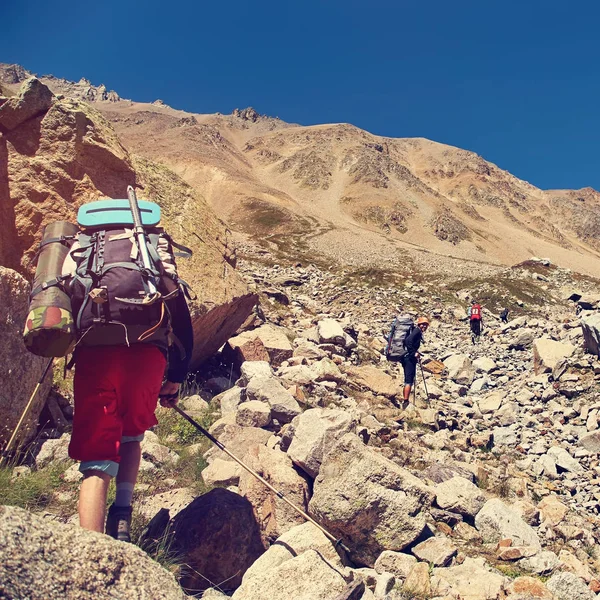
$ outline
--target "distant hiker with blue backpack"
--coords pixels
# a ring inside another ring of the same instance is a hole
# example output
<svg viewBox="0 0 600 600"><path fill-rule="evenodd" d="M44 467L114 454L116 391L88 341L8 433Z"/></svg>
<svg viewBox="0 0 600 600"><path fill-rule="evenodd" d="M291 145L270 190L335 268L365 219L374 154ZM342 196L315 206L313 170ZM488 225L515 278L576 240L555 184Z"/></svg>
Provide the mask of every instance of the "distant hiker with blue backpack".
<svg viewBox="0 0 600 600"><path fill-rule="evenodd" d="M69 450L70 457L81 462L82 481L79 502L80 525L87 529L108 534L116 539L130 542L131 502L141 460L141 442L146 431L158 423L154 414L159 397L162 406L174 406L178 400L179 387L186 377L193 347L192 323L184 294L186 286L177 276L174 247L183 251L179 256L191 255L191 251L175 243L158 225L160 210L157 205L137 200L131 186L128 190L129 200L111 200L94 202L81 207L78 214L79 232L69 236L53 236L45 244L70 245L70 250L62 266L62 273L46 283L45 289L53 288L55 296L69 292L70 311L62 298L60 322L50 316L56 311L53 306L35 309L42 316L28 320L24 337L29 349L59 332L63 337L72 330L75 342L74 411L73 429ZM112 477L116 477L116 497L105 518L108 487ZM46 356L59 356L55 347Z"/></svg>
<svg viewBox="0 0 600 600"><path fill-rule="evenodd" d="M417 366L420 357L419 350L423 337L429 326L429 321L426 317L422 316L418 318L415 324L410 316L397 316L392 324L391 329L388 335L388 341L385 353L388 360L394 362L401 362L404 373L404 381L403 398L404 402L409 402L411 391L415 381Z"/></svg>

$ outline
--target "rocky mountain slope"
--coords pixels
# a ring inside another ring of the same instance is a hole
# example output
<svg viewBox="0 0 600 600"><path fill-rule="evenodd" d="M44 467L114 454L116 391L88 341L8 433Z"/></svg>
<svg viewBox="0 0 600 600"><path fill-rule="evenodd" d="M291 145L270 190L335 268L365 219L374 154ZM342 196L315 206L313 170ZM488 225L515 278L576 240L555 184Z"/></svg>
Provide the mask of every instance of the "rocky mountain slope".
<svg viewBox="0 0 600 600"><path fill-rule="evenodd" d="M184 592L202 598L330 600L593 600L600 593L600 517L599 289L597 278L571 270L584 258L587 272L594 273L594 190L541 192L469 153L423 140L384 140L347 125L298 128L247 110L228 115L189 115L159 104L140 106L83 82L76 84L49 78L16 86L27 73L17 67L1 68L0 83L13 96L0 99L0 205L2 217L0 293L23 304L27 285L15 271L26 274L42 225L58 216L71 217L79 203L107 194L122 195L121 181L141 182L149 198L159 202L176 237L194 246L198 262L186 268L202 288L196 316L204 352L212 357L186 384L182 406L235 454L348 546L348 554L169 410L159 408L159 425L144 439L140 481L136 488L134 530L136 542L175 574ZM67 382L57 383L47 405L50 415L20 465L0 470L0 504L23 506L41 515L34 517L10 507L0 509L0 539L6 555L0 563L0 595L51 599L113 592L133 598L162 591L165 598L179 598L182 590L158 567L146 578L136 549L125 550L116 542L74 530L79 472L67 455L73 401ZM382 356L383 338L396 311L430 317L414 399L401 403L402 370ZM471 344L465 309L473 296L484 304L484 332L480 344ZM6 373L14 378L21 364L15 353L21 324L11 308L3 332L11 336ZM206 207L204 196L237 228L241 243L234 249L229 231ZM260 298L260 307L241 325L240 298ZM76 576L69 577L68 540L79 547ZM77 576L96 569L95 590ZM54 550L50 559L39 551L50 533ZM505 325L496 316L504 306L511 310ZM98 563L98 548L117 565ZM556 256L557 260L529 259L533 253ZM42 573L43 587L26 573ZM91 103L62 96L83 94Z"/></svg>
<svg viewBox="0 0 600 600"><path fill-rule="evenodd" d="M132 151L168 166L202 195L233 230L273 243L291 256L303 247L339 263L367 266L384 262L393 266L415 259L417 267L439 271L438 259L418 260L422 249L432 254L497 264L513 264L534 255L548 257L555 263L590 274L600 274L598 235L600 231L600 195L594 190L543 191L511 175L474 153L423 139L395 139L376 136L346 123L301 127L260 115L252 109L237 110L231 115L190 114L169 107L160 101L146 104L120 99L118 95L84 80L74 83L49 76L41 79L55 92L91 101L113 124L123 143ZM4 65L0 67L0 82L12 89L29 74L21 67Z"/></svg>

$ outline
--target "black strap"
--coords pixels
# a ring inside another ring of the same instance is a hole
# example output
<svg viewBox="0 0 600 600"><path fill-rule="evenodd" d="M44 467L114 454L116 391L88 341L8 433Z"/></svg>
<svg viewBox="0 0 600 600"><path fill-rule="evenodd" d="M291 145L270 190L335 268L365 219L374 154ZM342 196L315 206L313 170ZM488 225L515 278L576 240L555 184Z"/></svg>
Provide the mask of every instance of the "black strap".
<svg viewBox="0 0 600 600"><path fill-rule="evenodd" d="M30 300L35 296L41 292L51 287L59 287L63 291L65 291L64 286L62 285L65 280L69 278L69 276L61 276L45 281L33 289L30 294Z"/></svg>
<svg viewBox="0 0 600 600"><path fill-rule="evenodd" d="M181 252L174 252L174 256L185 258L189 258L193 256L193 251L189 248L183 245L176 242L172 239L170 235L165 232L162 234L169 242L172 246Z"/></svg>

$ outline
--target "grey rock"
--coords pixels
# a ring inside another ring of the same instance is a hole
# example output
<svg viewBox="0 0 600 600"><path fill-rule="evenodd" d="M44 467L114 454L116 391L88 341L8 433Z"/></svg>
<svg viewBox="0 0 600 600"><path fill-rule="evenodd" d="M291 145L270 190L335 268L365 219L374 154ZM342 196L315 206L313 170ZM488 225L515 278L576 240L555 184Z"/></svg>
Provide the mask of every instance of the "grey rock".
<svg viewBox="0 0 600 600"><path fill-rule="evenodd" d="M491 499L484 505L475 518L475 525L477 529L481 534L485 542L497 542L502 539L511 538L514 546L532 546L541 550L541 545L537 535L533 528L525 523L518 512L514 510L498 499Z"/></svg>
<svg viewBox="0 0 600 600"><path fill-rule="evenodd" d="M11 436L49 359L36 356L28 352L23 343L22 335L27 315L30 286L22 276L15 271L0 266L0 337L2 341L0 349L0 412L2 419L0 426L0 447L4 448ZM41 412L52 383L52 370L51 370L33 401L12 447L17 447L22 443L29 441L35 437L37 430L37 422Z"/></svg>
<svg viewBox="0 0 600 600"><path fill-rule="evenodd" d="M380 553L384 550L400 551L418 538L425 526L425 513L433 499L433 492L409 472L365 446L354 434L349 433L342 437L325 458L314 485L314 493L309 505L310 512L335 534L347 540L353 558L368 566L372 566Z"/></svg>
<svg viewBox="0 0 600 600"><path fill-rule="evenodd" d="M586 585L584 581L572 573L564 572L559 573L555 573L545 585L551 593L553 593L557 600L594 600L596 596Z"/></svg>
<svg viewBox="0 0 600 600"><path fill-rule="evenodd" d="M330 409L315 408L308 410L294 418L292 422L293 432L293 437L287 452L293 462L313 478L317 476L324 456L333 446L337 440L347 433L353 430L355 423L350 414L345 411Z"/></svg>
<svg viewBox="0 0 600 600"><path fill-rule="evenodd" d="M73 525L65 525L47 520L19 508L0 506L0 597L6 598L40 600L102 600L151 598L158 600L182 600L186 597L172 575L133 544L124 544L105 535L88 531Z"/></svg>
<svg viewBox="0 0 600 600"><path fill-rule="evenodd" d="M546 575L552 572L561 566L561 562L555 553L550 551L542 551L535 555L521 560L518 562L519 566L528 571L540 575Z"/></svg>
<svg viewBox="0 0 600 600"><path fill-rule="evenodd" d="M271 414L272 418L276 419L281 423L290 423L294 417L302 412L298 403L291 393L286 390L279 381L274 378L257 377L253 377L249 382L246 388L246 395L249 400L256 400L267 403L271 410Z"/></svg>

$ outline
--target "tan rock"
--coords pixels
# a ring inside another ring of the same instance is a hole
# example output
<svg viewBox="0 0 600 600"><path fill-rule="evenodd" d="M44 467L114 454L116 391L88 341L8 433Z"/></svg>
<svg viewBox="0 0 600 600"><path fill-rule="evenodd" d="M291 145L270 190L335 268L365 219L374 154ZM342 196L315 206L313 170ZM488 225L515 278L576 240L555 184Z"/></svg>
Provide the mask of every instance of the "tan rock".
<svg viewBox="0 0 600 600"><path fill-rule="evenodd" d="M223 355L225 360L239 366L246 361L269 361L270 357L262 341L257 337L252 338L246 335L241 335L229 339L223 351Z"/></svg>
<svg viewBox="0 0 600 600"><path fill-rule="evenodd" d="M417 562L417 560L414 556L404 553L385 550L380 555L374 565L375 570L379 573L387 572L392 574L401 579L406 579L410 572Z"/></svg>
<svg viewBox="0 0 600 600"><path fill-rule="evenodd" d="M568 508L554 495L547 496L539 502L538 507L541 513L543 520L549 521L551 525L555 526L561 523L568 513Z"/></svg>
<svg viewBox="0 0 600 600"><path fill-rule="evenodd" d="M310 549L297 556L284 562L274 569L270 569L250 578L245 578L242 584L232 596L232 600L256 600L264 598L292 598L296 600L330 600L345 590L346 582L340 573L334 568L315 550Z"/></svg>
<svg viewBox="0 0 600 600"><path fill-rule="evenodd" d="M570 343L559 342L546 338L536 339L533 345L534 367L534 371L536 375L546 372L552 371L559 361L572 355L576 348Z"/></svg>
<svg viewBox="0 0 600 600"><path fill-rule="evenodd" d="M245 360L252 360L254 361L265 360L276 366L293 356L293 348L286 334L286 330L271 324L265 324L255 329L248 331L228 340L227 348L224 353L232 352L235 356L235 361L239 364ZM247 352L249 357L245 358Z"/></svg>
<svg viewBox="0 0 600 600"><path fill-rule="evenodd" d="M192 488L178 488L152 496L146 496L136 505L136 509L149 520L161 509L165 508L169 510L170 519L172 518L188 505L196 498L196 494Z"/></svg>
<svg viewBox="0 0 600 600"><path fill-rule="evenodd" d="M480 543L483 541L481 535L475 528L468 524L464 522L460 522L454 527L453 531L454 535L463 540L473 543Z"/></svg>
<svg viewBox="0 0 600 600"><path fill-rule="evenodd" d="M575 574L589 584L594 577L589 567L580 561L577 557L567 550L562 549L559 554L559 559L563 564L562 570Z"/></svg>
<svg viewBox="0 0 600 600"><path fill-rule="evenodd" d="M457 555L457 547L448 539L444 537L432 537L417 545L412 549L412 553L419 559L435 566L447 566L451 562L453 557Z"/></svg>
<svg viewBox="0 0 600 600"><path fill-rule="evenodd" d="M459 477L454 477L437 485L435 489L436 497L436 502L440 508L472 517L476 515L486 502L486 496L478 487L465 478Z"/></svg>
<svg viewBox="0 0 600 600"><path fill-rule="evenodd" d="M293 462L313 478L317 476L324 456L333 446L336 441L355 427L355 423L351 415L347 411L325 408L312 408L294 418L292 422L293 436L291 443L287 451Z"/></svg>
<svg viewBox="0 0 600 600"><path fill-rule="evenodd" d="M552 594L540 580L532 577L522 576L524 577L517 577L508 587L508 598L515 596L531 599L549 600L553 600L554 596Z"/></svg>
<svg viewBox="0 0 600 600"><path fill-rule="evenodd" d="M375 366L368 365L357 367L347 367L346 372L356 383L365 387L378 395L382 395L388 397L394 397L400 393L402 384L398 379L393 378Z"/></svg>
<svg viewBox="0 0 600 600"><path fill-rule="evenodd" d="M271 409L266 403L256 400L244 402L237 407L236 418L236 424L245 427L267 427L271 422Z"/></svg>
<svg viewBox="0 0 600 600"><path fill-rule="evenodd" d="M276 543L272 544L252 565L246 572L244 576L244 582L251 578L262 577L264 573L276 568L280 565L296 556L300 555L309 550L315 550L330 564L336 568L342 569L343 565L332 543L316 526L309 522L295 526L279 537Z"/></svg>
<svg viewBox="0 0 600 600"><path fill-rule="evenodd" d="M429 565L424 562L417 562L410 571L403 585L403 590L410 594L428 597L431 595L431 585L429 571Z"/></svg>
<svg viewBox="0 0 600 600"><path fill-rule="evenodd" d="M99 600L149 598L156 600L184 600L185 595L171 574L134 545L118 542L105 535L85 530L79 527L51 521L18 508L2 506L0 510L0 579L1 595L6 598L38 598L46 600Z"/></svg>
<svg viewBox="0 0 600 600"><path fill-rule="evenodd" d="M244 470L241 474L239 484L240 493L250 501L264 540L271 543L281 535L293 527L304 522L304 518L256 478ZM302 510L306 511L309 495L309 489L307 481L293 468L293 464L289 457L283 452L260 445L256 445L249 448L242 460L248 466L264 478L277 490L283 493L286 498Z"/></svg>
<svg viewBox="0 0 600 600"><path fill-rule="evenodd" d="M248 427L241 427L232 423L231 425L224 425L222 432L217 438L232 454L239 458L244 456L251 446L258 444L265 445L272 434L268 431L260 428ZM229 456L220 450L215 445L206 452L205 456L209 463L218 458L225 460L232 460Z"/></svg>
<svg viewBox="0 0 600 600"><path fill-rule="evenodd" d="M509 583L508 578L493 572L486 565L484 559L466 558L463 564L447 568L435 568L431 579L432 587L438 593L443 590L447 593L451 592L458 595L462 600L497 600Z"/></svg>

